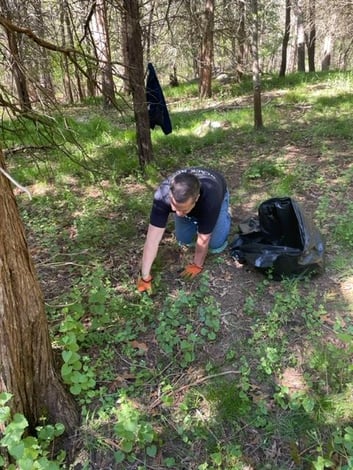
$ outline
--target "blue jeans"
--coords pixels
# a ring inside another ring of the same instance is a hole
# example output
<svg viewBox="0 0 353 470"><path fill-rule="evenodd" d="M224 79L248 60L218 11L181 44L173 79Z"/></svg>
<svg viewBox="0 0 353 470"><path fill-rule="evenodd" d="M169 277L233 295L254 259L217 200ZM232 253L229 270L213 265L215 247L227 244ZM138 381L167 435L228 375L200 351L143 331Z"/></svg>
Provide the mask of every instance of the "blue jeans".
<svg viewBox="0 0 353 470"><path fill-rule="evenodd" d="M227 191L224 197L216 224L211 236L209 247L211 249L218 249L226 242L229 234L231 223L231 218L229 212L229 193ZM175 215L175 226L176 238L179 243L183 245L189 245L194 243L198 232L198 223L195 218L186 216L182 217Z"/></svg>

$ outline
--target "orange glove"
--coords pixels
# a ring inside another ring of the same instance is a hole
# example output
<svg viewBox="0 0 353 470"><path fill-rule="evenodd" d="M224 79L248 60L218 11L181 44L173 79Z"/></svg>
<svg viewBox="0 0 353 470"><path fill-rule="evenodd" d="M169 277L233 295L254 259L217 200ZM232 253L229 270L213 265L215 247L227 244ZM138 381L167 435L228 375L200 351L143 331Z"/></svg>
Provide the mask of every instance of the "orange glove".
<svg viewBox="0 0 353 470"><path fill-rule="evenodd" d="M137 287L138 291L141 292L146 292L151 293L152 289L152 276L150 276L146 279L144 279L141 277L138 278Z"/></svg>
<svg viewBox="0 0 353 470"><path fill-rule="evenodd" d="M181 274L182 277L191 279L192 278L196 277L201 272L203 268L195 264L190 264L186 266L184 270Z"/></svg>

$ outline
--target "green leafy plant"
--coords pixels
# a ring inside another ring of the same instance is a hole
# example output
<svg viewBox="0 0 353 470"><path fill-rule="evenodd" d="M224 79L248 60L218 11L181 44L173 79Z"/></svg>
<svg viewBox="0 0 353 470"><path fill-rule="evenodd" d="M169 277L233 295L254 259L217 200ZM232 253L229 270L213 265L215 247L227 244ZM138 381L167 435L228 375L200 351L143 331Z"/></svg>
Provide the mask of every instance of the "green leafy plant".
<svg viewBox="0 0 353 470"><path fill-rule="evenodd" d="M336 430L333 435L333 440L334 450L344 457L345 464L340 467L344 470L348 470L353 468L353 426L348 426L341 430Z"/></svg>
<svg viewBox="0 0 353 470"><path fill-rule="evenodd" d="M249 167L244 173L244 177L246 180L259 179L263 178L265 179L269 177L277 177L283 175L283 171L277 164L272 162L261 161L259 162L253 162Z"/></svg>
<svg viewBox="0 0 353 470"><path fill-rule="evenodd" d="M220 328L220 311L214 297L207 295L208 285L207 276L203 275L199 289L191 293L187 293L183 290L178 291L176 295L172 296L167 299L161 312L158 317L158 325L156 329L156 337L161 348L168 357L177 355L178 359L182 367L186 367L195 360L195 355L196 347L201 345L208 341L214 341Z"/></svg>
<svg viewBox="0 0 353 470"><path fill-rule="evenodd" d="M65 459L65 452L61 451L57 457L53 460L49 458L50 454L49 446L53 440L64 432L64 426L60 424L40 426L36 428L37 436L25 435L28 427L28 422L22 414L16 413L12 417L10 407L5 404L11 399L12 395L3 391L0 395L0 425L5 426L0 441L0 448L5 449L11 457L14 462L7 465L7 470L59 470ZM5 458L0 455L0 467L5 465Z"/></svg>
<svg viewBox="0 0 353 470"><path fill-rule="evenodd" d="M157 437L152 425L148 422L146 417L141 412L128 398L122 396L119 401L119 405L116 414L117 422L114 427L114 431L115 435L118 440L118 445L119 449L115 453L115 459L116 463L120 463L128 457L130 461L136 459L136 454L141 448L145 451L147 456L151 457L155 457L157 452L157 447L154 443Z"/></svg>
<svg viewBox="0 0 353 470"><path fill-rule="evenodd" d="M93 369L89 364L89 360L88 356L82 356L79 351L79 340L83 338L84 331L80 322L69 315L62 324L60 330L63 334L60 339L60 344L63 349L62 354L63 364L61 367L61 374L64 381L70 388L70 392L74 395L79 395L85 392L88 398L92 398L94 394L93 390L95 386L95 375Z"/></svg>

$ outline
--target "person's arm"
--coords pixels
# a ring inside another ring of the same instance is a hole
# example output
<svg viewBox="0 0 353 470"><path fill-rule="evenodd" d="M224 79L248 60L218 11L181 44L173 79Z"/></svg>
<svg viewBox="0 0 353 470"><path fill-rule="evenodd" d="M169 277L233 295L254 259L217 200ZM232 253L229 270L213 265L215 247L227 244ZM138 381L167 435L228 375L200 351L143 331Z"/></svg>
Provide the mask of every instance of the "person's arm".
<svg viewBox="0 0 353 470"><path fill-rule="evenodd" d="M208 246L211 238L211 234L201 234L199 233L197 237L193 262L192 264L187 265L181 275L186 278L193 278L201 273L205 259L207 255L208 250Z"/></svg>
<svg viewBox="0 0 353 470"><path fill-rule="evenodd" d="M154 261L157 255L158 250L160 242L164 234L165 228L157 227L149 224L144 247L141 266L141 275L142 279L149 279L151 275L151 268Z"/></svg>
<svg viewBox="0 0 353 470"><path fill-rule="evenodd" d="M203 267L204 262L207 255L209 243L211 238L211 234L201 234L199 233L197 237L194 256L194 261L193 259L194 264L200 267Z"/></svg>

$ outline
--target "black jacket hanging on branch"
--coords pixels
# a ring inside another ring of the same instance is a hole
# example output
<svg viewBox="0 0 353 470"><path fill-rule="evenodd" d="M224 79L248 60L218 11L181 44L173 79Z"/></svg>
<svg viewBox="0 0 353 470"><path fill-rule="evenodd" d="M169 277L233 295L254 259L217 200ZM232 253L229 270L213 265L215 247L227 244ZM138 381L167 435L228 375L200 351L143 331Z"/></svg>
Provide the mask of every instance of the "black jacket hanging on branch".
<svg viewBox="0 0 353 470"><path fill-rule="evenodd" d="M154 129L156 125L160 126L166 135L172 132L172 126L169 115L167 107L161 87L154 68L152 64L148 62L148 72L146 84L146 97L148 105L148 109L150 124L150 128Z"/></svg>

